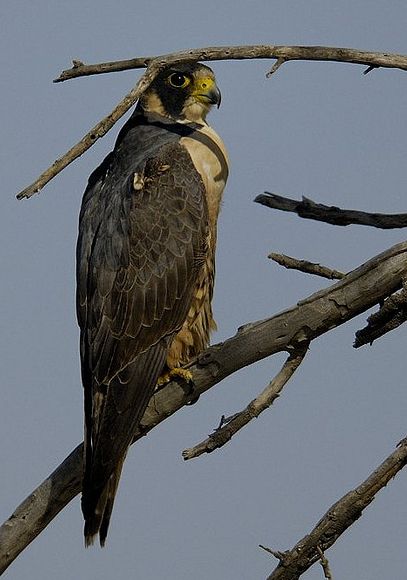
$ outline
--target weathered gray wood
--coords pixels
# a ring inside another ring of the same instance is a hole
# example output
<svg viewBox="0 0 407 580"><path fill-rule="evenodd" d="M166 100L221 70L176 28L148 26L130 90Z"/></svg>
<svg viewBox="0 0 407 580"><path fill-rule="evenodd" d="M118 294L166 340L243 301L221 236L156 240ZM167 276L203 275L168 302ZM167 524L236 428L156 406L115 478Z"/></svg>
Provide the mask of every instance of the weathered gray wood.
<svg viewBox="0 0 407 580"><path fill-rule="evenodd" d="M225 377L250 364L281 351L290 352L294 346L313 339L338 326L373 306L400 288L407 273L407 241L392 247L348 274L340 281L312 295L291 308L268 319L249 324L238 330L237 334L223 343L213 346L203 353L195 363L190 366L194 379L193 388L172 382L153 396L143 418L143 431L137 438L142 436L162 421L218 383ZM4 571L18 555L80 491L82 468L82 445L79 445L49 477L23 502L0 528L0 574Z"/></svg>
<svg viewBox="0 0 407 580"><path fill-rule="evenodd" d="M291 550L284 552L274 552L270 550L281 562L269 576L267 580L298 580L302 574L321 558L320 554L332 546L339 536L361 516L363 511L374 499L377 492L387 485L407 463L407 438L399 444L398 448L381 463L369 476L365 481L345 495L333 505L328 510L310 533L301 539Z"/></svg>
<svg viewBox="0 0 407 580"><path fill-rule="evenodd" d="M254 201L272 209L295 213L301 218L310 219L338 226L361 225L383 229L394 229L407 227L407 214L393 214L371 213L355 210L342 209L338 207L319 204L308 198L302 196L302 200L297 200L281 196L274 193L265 192L264 194L259 194Z"/></svg>

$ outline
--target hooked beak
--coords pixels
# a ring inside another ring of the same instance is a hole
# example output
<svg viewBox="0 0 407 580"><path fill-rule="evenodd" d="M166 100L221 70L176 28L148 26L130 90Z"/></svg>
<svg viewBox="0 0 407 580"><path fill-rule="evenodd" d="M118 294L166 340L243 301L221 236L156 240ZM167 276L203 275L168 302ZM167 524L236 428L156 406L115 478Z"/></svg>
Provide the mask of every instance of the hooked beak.
<svg viewBox="0 0 407 580"><path fill-rule="evenodd" d="M216 105L218 109L219 108L221 103L221 93L218 87L215 85L212 90L208 91L210 92L206 94L206 96L208 100L212 105Z"/></svg>
<svg viewBox="0 0 407 580"><path fill-rule="evenodd" d="M221 95L220 91L215 82L212 78L208 77L206 78L202 78L197 82L195 90L193 94L196 99L204 104L215 105L219 108L221 101Z"/></svg>

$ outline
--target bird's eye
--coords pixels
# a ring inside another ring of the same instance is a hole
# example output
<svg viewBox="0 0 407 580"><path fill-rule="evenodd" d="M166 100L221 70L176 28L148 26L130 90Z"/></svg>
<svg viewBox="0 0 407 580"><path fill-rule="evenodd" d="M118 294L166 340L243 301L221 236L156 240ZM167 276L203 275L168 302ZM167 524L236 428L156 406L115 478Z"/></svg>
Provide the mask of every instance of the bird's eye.
<svg viewBox="0 0 407 580"><path fill-rule="evenodd" d="M173 73L169 76L168 80L171 86L178 88L183 88L187 86L190 82L190 79L185 75L181 73Z"/></svg>

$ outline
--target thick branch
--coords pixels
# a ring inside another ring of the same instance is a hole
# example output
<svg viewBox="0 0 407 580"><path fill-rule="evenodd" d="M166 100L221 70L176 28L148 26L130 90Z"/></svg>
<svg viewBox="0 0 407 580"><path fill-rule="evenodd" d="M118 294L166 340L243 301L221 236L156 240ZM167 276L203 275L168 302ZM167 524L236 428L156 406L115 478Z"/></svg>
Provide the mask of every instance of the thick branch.
<svg viewBox="0 0 407 580"><path fill-rule="evenodd" d="M268 319L249 324L240 329L235 336L225 342L212 347L202 354L190 368L193 373L194 386L186 389L180 384L171 383L154 395L143 418L143 431L138 438L181 408L234 372L257 361L281 351L289 351L300 342L313 339L377 304L402 286L402 281L407 275L407 242L403 242L389 249L348 274L341 280L328 288L314 294L291 308ZM78 446L71 454L16 510L0 529L0 574L4 571L18 555L80 490L82 457L82 446Z"/></svg>
<svg viewBox="0 0 407 580"><path fill-rule="evenodd" d="M184 459L187 460L198 457L204 453L210 453L226 444L233 436L253 419L258 417L262 412L270 407L279 396L285 385L290 379L302 362L308 349L308 344L306 341L305 345L299 346L295 350L288 358L281 369L264 390L254 399L248 404L246 408L226 420L223 416L220 426L206 439L202 442L191 448L184 450L182 454Z"/></svg>
<svg viewBox="0 0 407 580"><path fill-rule="evenodd" d="M360 517L363 511L374 499L376 494L390 482L407 463L407 438L401 442L397 448L366 480L353 490L349 492L333 505L329 509L311 532L297 543L292 550L282 553L278 551L280 563L267 580L296 580L317 561L321 558L321 550L324 552L333 545L340 535Z"/></svg>
<svg viewBox="0 0 407 580"><path fill-rule="evenodd" d="M71 453L43 483L38 486L16 509L9 519L4 522L0 529L0 576L14 560L43 530L74 497L80 492L82 480L82 462L83 444L79 444Z"/></svg>
<svg viewBox="0 0 407 580"><path fill-rule="evenodd" d="M382 67L407 70L407 56L397 54L362 51L350 48L344 48L316 46L251 45L242 46L225 46L200 48L177 52L170 55L176 60L183 61L188 60L205 61L259 59L278 59L271 72L275 72L284 62L292 60L331 61L358 64L373 68ZM81 76L86 76L146 67L154 58L165 59L169 55L164 55L157 57L142 57L120 61L86 65L79 61L75 61L72 69L64 70L54 82L60 82Z"/></svg>
<svg viewBox="0 0 407 580"><path fill-rule="evenodd" d="M305 197L300 201L278 195L273 193L266 192L257 196L254 201L273 209L296 213L302 218L315 220L339 226L345 226L353 224L364 225L384 229L391 229L407 227L407 214L391 214L369 213L360 211L341 209L335 206L327 206L323 204L318 204L311 200Z"/></svg>

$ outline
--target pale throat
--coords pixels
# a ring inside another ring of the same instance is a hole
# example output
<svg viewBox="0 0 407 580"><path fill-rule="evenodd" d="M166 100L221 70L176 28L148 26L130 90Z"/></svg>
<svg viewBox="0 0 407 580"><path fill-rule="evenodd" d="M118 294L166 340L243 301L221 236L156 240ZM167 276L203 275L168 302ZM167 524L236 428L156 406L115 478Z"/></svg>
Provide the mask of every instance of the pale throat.
<svg viewBox="0 0 407 580"><path fill-rule="evenodd" d="M198 101L193 97L188 98L182 110L182 118L175 118L168 114L163 105L160 98L155 92L151 91L152 92L145 93L142 97L142 105L145 112L154 113L181 123L187 123L192 122L206 125L206 117L212 105Z"/></svg>
<svg viewBox="0 0 407 580"><path fill-rule="evenodd" d="M196 100L191 96L186 102L182 112L185 118L185 122L193 122L201 124L206 124L206 117L211 107L211 104L206 104Z"/></svg>

